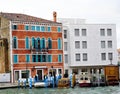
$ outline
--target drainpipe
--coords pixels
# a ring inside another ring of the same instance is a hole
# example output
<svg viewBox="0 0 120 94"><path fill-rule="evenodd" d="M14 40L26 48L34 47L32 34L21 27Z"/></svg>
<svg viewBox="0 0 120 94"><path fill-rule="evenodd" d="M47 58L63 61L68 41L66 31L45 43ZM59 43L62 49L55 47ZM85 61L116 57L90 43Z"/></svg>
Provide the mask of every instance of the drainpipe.
<svg viewBox="0 0 120 94"><path fill-rule="evenodd" d="M11 20L9 24L9 28L10 32L9 30L10 42L10 61L11 73L11 83L13 83L13 62L12 49L12 30L11 25L12 27L12 23Z"/></svg>

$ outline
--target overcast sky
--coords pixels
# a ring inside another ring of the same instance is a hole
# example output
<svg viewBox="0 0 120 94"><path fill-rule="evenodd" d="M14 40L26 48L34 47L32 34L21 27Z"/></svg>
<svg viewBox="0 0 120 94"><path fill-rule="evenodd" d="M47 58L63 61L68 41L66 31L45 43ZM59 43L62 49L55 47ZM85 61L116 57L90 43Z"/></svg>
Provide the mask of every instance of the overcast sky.
<svg viewBox="0 0 120 94"><path fill-rule="evenodd" d="M116 24L117 38L117 48L120 48L120 0L0 0L0 11L3 12L20 13L28 14L34 16L40 17L42 18L49 19L49 20L53 18L53 14L52 16L53 11L56 11L57 13L57 17L60 18L77 18L86 19L88 23L111 23Z"/></svg>

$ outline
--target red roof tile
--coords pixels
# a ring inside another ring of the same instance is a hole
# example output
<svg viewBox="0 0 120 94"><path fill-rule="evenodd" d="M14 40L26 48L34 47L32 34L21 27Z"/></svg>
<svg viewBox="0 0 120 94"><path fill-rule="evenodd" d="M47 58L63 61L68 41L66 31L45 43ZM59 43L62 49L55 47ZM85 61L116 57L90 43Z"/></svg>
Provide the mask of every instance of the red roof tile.
<svg viewBox="0 0 120 94"><path fill-rule="evenodd" d="M44 23L48 23L61 24L61 23L56 22L44 19L32 16L24 14L12 13L5 13L1 12L0 15L1 16L8 19L8 20L15 21L29 22L35 22Z"/></svg>

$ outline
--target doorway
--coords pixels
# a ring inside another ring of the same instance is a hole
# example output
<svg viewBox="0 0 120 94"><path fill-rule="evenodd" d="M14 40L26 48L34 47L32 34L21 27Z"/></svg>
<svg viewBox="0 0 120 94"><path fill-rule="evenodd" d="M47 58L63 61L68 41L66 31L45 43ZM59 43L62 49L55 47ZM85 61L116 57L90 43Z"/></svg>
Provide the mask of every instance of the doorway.
<svg viewBox="0 0 120 94"><path fill-rule="evenodd" d="M37 69L38 79L38 80L42 80L43 75L42 70L42 69L38 70Z"/></svg>

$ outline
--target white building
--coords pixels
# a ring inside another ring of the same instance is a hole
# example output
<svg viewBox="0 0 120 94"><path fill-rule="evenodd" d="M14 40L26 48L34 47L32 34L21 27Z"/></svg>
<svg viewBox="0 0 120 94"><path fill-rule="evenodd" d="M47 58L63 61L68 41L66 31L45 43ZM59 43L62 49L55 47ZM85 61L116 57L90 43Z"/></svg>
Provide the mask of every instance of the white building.
<svg viewBox="0 0 120 94"><path fill-rule="evenodd" d="M64 48L64 68L65 72L68 72L68 74L74 72L77 74L79 74L86 71L91 74L103 73L104 69L104 66L111 65L109 64L113 64L117 65L117 52L116 31L116 25L114 24L86 24L84 19L69 19L62 18L64 19L59 19L57 20L63 24Z"/></svg>

